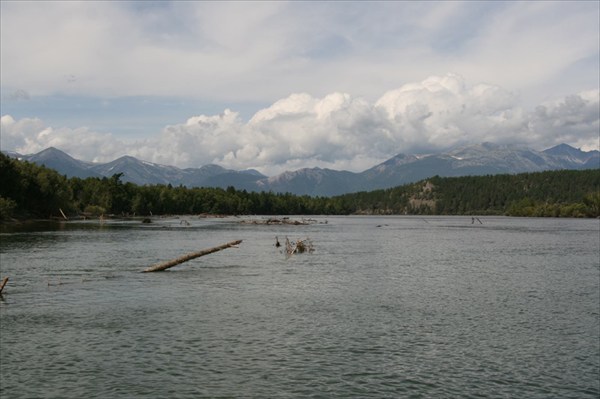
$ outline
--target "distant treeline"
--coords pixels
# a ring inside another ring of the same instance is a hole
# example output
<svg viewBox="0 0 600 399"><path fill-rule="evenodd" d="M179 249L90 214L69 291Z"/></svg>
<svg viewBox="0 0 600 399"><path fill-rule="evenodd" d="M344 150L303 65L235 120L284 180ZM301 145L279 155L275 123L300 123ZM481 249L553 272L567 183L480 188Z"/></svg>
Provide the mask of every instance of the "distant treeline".
<svg viewBox="0 0 600 399"><path fill-rule="evenodd" d="M454 177L433 177L421 182L389 189L343 195L335 198L341 199L347 209L351 209L356 213L389 214L483 215L533 216L538 217L600 217L600 169L590 170L568 170L537 172L533 173Z"/></svg>
<svg viewBox="0 0 600 399"><path fill-rule="evenodd" d="M315 197L267 192L250 192L233 188L187 188L182 186L160 185L139 186L121 181L122 174L116 174L109 178L67 178L50 169L31 163L15 160L0 153L0 219L61 217L61 211L67 215L105 216L138 216L176 214L280 215L359 214L432 214L455 215L486 214L522 216L581 217L600 217L600 170L570 171L566 170L514 175L473 176L453 178L433 177L424 181L389 189L355 193L332 197Z"/></svg>

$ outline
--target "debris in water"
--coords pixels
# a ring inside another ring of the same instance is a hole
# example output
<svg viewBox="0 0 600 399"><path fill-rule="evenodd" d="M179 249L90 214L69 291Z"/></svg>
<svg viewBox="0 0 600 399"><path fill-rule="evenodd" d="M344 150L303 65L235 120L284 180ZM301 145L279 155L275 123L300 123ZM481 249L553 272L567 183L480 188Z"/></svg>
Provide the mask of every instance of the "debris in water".
<svg viewBox="0 0 600 399"><path fill-rule="evenodd" d="M295 242L291 242L286 236L286 254L289 256L295 253L302 253L306 252L310 253L314 252L314 247L311 240L308 238L302 240L298 240Z"/></svg>
<svg viewBox="0 0 600 399"><path fill-rule="evenodd" d="M144 270L143 272L149 272L162 271L182 263L190 260L202 256L225 249L230 247L234 247L242 242L242 240L237 240L224 244L197 252L190 253L170 261L154 265Z"/></svg>

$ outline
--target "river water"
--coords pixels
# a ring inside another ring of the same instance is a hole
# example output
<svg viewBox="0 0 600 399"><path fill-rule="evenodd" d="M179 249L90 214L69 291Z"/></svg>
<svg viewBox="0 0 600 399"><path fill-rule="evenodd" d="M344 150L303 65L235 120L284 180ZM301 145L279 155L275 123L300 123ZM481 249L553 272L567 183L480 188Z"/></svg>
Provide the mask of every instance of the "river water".
<svg viewBox="0 0 600 399"><path fill-rule="evenodd" d="M156 219L150 225L136 221L73 222L4 229L0 237L0 277L11 277L0 300L0 398L186 398L207 397L444 397L597 398L600 393L600 220L480 217L482 224L467 217L316 217L317 222L306 226L240 224L238 218L206 219L184 217ZM239 248L231 248L181 264L163 273L139 273L151 264L242 238ZM315 251L288 257L274 246L276 235L280 241L311 238Z"/></svg>

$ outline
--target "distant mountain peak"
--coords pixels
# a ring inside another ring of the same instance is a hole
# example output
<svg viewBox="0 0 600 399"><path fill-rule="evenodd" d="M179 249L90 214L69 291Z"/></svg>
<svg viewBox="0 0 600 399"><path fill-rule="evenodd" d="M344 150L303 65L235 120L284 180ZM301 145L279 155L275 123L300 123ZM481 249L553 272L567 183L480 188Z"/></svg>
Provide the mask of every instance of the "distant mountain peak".
<svg viewBox="0 0 600 399"><path fill-rule="evenodd" d="M98 177L99 175L92 171L90 169L93 164L75 159L68 154L54 147L50 147L32 155L22 156L21 158L28 161L54 169L67 176L84 178L91 177Z"/></svg>
<svg viewBox="0 0 600 399"><path fill-rule="evenodd" d="M561 169L600 169L600 151L582 151L564 143L540 152L522 146L487 142L462 147L443 153L421 155L399 154L369 169L359 173L318 168L304 168L268 177L252 169L243 171L230 170L218 165L210 164L197 168L182 169L140 160L134 157L126 155L107 163L92 164L77 160L53 146L33 155L23 155L21 159L45 165L69 177L108 177L122 172L124 181L141 185L150 184L160 184L183 185L189 187L231 187L251 191L270 191L303 195L331 196L353 192L388 188L414 182L437 175L444 177L504 173L509 174Z"/></svg>
<svg viewBox="0 0 600 399"><path fill-rule="evenodd" d="M145 162L129 155L124 155L110 162L109 163L113 164L126 162L133 163L140 163Z"/></svg>
<svg viewBox="0 0 600 399"><path fill-rule="evenodd" d="M567 144L563 143L560 144L545 150L543 152L550 154L557 155L571 155L585 153L581 149L573 147Z"/></svg>
<svg viewBox="0 0 600 399"><path fill-rule="evenodd" d="M570 149L581 150L579 149L578 149L565 143L562 143L550 148L549 150L554 149L563 149L572 150Z"/></svg>
<svg viewBox="0 0 600 399"><path fill-rule="evenodd" d="M583 168L596 168L600 166L600 152L596 150L587 152L580 150L582 149L575 148L567 144L562 143L546 150L543 153L571 164L578 165Z"/></svg>
<svg viewBox="0 0 600 399"><path fill-rule="evenodd" d="M245 169L247 170L243 170L239 172L242 173L259 177L264 178L268 177L255 169Z"/></svg>
<svg viewBox="0 0 600 399"><path fill-rule="evenodd" d="M401 153L391 158L376 166L380 170L384 170L391 167L402 165L408 163L413 162L419 158L414 155L409 155Z"/></svg>
<svg viewBox="0 0 600 399"><path fill-rule="evenodd" d="M59 157L65 159L71 159L75 160L75 159L65 152L58 149L54 147L49 147L33 155L39 159L41 159L53 157Z"/></svg>
<svg viewBox="0 0 600 399"><path fill-rule="evenodd" d="M227 169L219 165L213 164L208 164L200 167L201 170L208 171L215 173L223 173L227 171Z"/></svg>

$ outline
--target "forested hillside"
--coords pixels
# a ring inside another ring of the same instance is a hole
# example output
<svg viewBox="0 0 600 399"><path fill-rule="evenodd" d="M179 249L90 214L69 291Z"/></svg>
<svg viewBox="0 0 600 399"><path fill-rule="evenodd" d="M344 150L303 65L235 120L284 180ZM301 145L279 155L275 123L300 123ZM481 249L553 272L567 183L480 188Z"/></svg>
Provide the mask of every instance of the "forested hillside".
<svg viewBox="0 0 600 399"><path fill-rule="evenodd" d="M505 175L470 176L450 178L433 177L424 181L391 189L345 195L340 197L345 207L357 213L414 214L439 214L443 215L488 214L520 216L571 217L600 217L600 169L578 171L568 170Z"/></svg>
<svg viewBox="0 0 600 399"><path fill-rule="evenodd" d="M157 185L139 186L121 181L121 174L116 174L109 178L67 178L50 169L26 162L19 161L0 154L0 219L61 217L61 211L68 215L98 216L102 215L137 216L172 214L260 214L269 215L364 214L492 214L518 216L587 217L600 217L600 170L558 171L510 175L476 176L452 178L434 177L421 182L390 189L356 193L333 197L315 197L267 192L250 192L234 189L173 187L169 185Z"/></svg>

